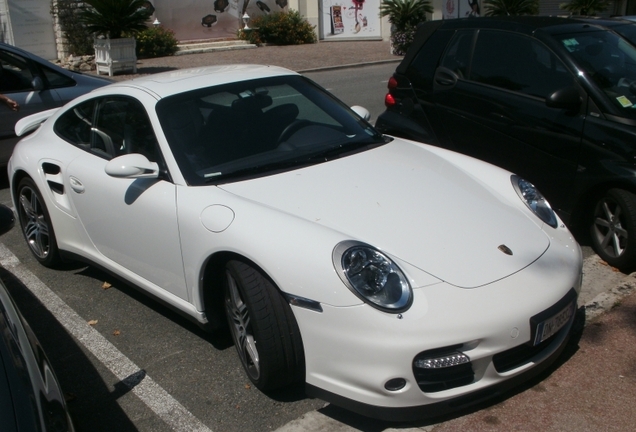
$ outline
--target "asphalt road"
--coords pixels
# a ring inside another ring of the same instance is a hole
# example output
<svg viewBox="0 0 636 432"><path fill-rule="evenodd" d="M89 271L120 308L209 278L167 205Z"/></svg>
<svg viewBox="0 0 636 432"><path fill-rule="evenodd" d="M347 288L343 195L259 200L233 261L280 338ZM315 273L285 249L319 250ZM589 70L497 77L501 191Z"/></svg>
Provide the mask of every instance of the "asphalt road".
<svg viewBox="0 0 636 432"><path fill-rule="evenodd" d="M76 264L61 270L52 270L42 267L32 258L19 230L15 228L0 238L0 262L7 270L1 275L14 281L9 288L44 347L64 388L78 431L162 431L177 430L254 431L275 430L318 410L341 424L353 425L361 430L384 430L397 425L372 421L333 407L326 407L323 401L306 397L301 388L265 395L251 386L241 367L227 334L209 335L167 308L141 294L131 287L93 267ZM383 109L382 104L387 80L394 65L381 65L362 68L312 73L307 75L333 92L349 105L361 105L369 109L374 120ZM587 277L597 278L593 288L600 291L622 276L598 263L596 256L586 248ZM0 186L0 203L10 204L9 192L6 184ZM589 291L585 300L593 298L596 292ZM365 80L358 79L363 71Z"/></svg>
<svg viewBox="0 0 636 432"><path fill-rule="evenodd" d="M375 125L375 120L384 110L384 97L387 92L387 84L395 69L395 63L372 65L357 68L350 68L308 73L304 74L334 94L349 106L358 105L368 109L371 115L371 123Z"/></svg>

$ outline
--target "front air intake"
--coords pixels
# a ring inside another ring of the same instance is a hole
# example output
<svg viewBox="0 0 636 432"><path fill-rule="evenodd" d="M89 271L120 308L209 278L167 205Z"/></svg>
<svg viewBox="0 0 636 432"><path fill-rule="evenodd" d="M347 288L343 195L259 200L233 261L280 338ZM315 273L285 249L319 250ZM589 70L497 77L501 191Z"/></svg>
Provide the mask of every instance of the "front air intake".
<svg viewBox="0 0 636 432"><path fill-rule="evenodd" d="M457 350L457 347L448 347L448 348L426 351L418 354L413 361L413 373L420 389L425 392L438 392L470 384L474 381L474 373L470 359L468 356Z"/></svg>

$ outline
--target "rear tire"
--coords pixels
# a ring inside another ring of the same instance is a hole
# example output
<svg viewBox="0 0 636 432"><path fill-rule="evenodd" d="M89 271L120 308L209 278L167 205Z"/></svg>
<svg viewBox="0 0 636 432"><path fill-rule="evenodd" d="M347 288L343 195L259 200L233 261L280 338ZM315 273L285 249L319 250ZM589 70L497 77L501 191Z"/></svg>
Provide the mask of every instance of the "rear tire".
<svg viewBox="0 0 636 432"><path fill-rule="evenodd" d="M595 206L590 230L593 246L599 257L612 266L624 271L632 270L636 264L636 195L628 191L620 189L610 189L600 198Z"/></svg>
<svg viewBox="0 0 636 432"><path fill-rule="evenodd" d="M304 351L299 329L290 307L282 294L267 277L255 268L243 261L233 260L226 263L225 282L225 308L231 333L240 359L247 374L253 384L263 392L303 382L305 375Z"/></svg>
<svg viewBox="0 0 636 432"><path fill-rule="evenodd" d="M22 179L18 184L17 195L17 210L22 232L27 243L34 257L43 265L47 267L56 267L62 262L59 252L50 216L47 209L41 194L32 179L27 177Z"/></svg>

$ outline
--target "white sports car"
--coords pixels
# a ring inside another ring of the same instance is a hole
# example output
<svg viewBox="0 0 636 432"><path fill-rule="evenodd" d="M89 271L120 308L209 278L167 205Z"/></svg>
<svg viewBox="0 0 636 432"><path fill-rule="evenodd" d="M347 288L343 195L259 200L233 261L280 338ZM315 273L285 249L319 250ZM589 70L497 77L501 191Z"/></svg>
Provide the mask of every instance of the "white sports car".
<svg viewBox="0 0 636 432"><path fill-rule="evenodd" d="M58 110L32 115L15 125L18 134L40 127L18 144L9 163L10 186L24 236L35 257L45 266L54 266L65 258L83 259L116 274L213 331L228 326L248 377L262 391L304 382L307 393L367 415L396 420L417 418L477 401L545 368L564 346L574 318L581 281L582 257L577 243L533 185L502 169L449 151L379 134L365 119L369 113L361 107L348 108L313 82L289 70L269 66L235 65L168 72L110 85L77 99Z"/></svg>

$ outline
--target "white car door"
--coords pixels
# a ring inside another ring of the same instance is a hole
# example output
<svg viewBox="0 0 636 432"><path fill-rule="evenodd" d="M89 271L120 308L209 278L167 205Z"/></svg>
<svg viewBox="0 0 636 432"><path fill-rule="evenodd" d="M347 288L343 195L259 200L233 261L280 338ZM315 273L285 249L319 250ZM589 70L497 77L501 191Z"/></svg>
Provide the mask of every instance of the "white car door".
<svg viewBox="0 0 636 432"><path fill-rule="evenodd" d="M70 187L69 195L82 226L98 252L105 258L104 264L128 271L143 279L142 284L149 282L157 287L148 286L150 290L161 288L187 301L184 272L177 221L176 202L176 185L165 179L131 178L114 178L105 173L105 166L112 157L128 153L140 153L152 160L161 161L153 129L143 108L135 99L122 97L97 98L94 107L85 111L93 113L92 126L86 137L90 137L85 149L78 146L77 155L67 167L65 183ZM81 107L72 112L81 112Z"/></svg>

